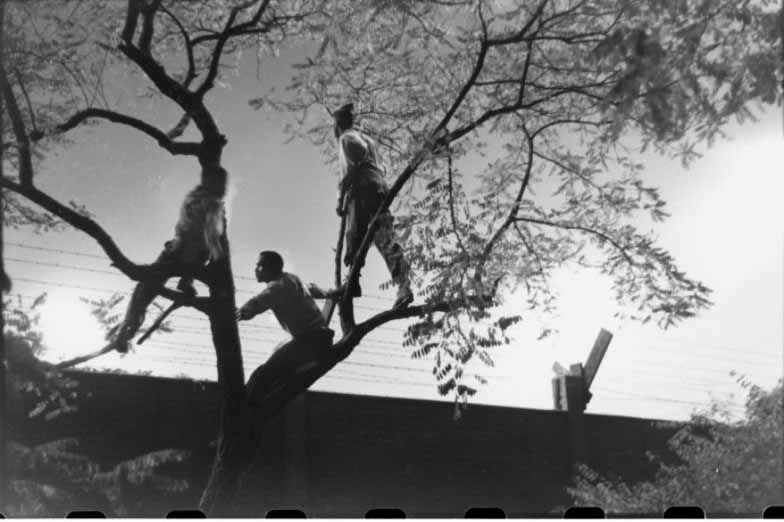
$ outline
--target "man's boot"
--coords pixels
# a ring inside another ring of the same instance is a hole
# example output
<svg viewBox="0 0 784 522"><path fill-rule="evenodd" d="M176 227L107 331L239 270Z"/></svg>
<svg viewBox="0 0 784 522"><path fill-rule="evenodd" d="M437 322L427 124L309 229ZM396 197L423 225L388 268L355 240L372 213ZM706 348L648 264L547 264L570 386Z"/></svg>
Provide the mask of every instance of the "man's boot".
<svg viewBox="0 0 784 522"><path fill-rule="evenodd" d="M404 283L399 286L396 298L392 309L399 309L404 308L411 304L414 300L414 296L409 283Z"/></svg>

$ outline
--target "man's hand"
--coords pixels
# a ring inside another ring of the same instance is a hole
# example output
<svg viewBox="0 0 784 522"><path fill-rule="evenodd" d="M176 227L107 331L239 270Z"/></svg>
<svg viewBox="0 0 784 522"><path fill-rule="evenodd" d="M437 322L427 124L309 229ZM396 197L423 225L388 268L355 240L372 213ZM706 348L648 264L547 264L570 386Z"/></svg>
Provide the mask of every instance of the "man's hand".
<svg viewBox="0 0 784 522"><path fill-rule="evenodd" d="M345 212L341 205L338 205L336 208L336 212L339 217L343 217L345 214Z"/></svg>
<svg viewBox="0 0 784 522"><path fill-rule="evenodd" d="M236 312L236 320L239 321L248 320L252 318L253 314L243 307L240 307Z"/></svg>

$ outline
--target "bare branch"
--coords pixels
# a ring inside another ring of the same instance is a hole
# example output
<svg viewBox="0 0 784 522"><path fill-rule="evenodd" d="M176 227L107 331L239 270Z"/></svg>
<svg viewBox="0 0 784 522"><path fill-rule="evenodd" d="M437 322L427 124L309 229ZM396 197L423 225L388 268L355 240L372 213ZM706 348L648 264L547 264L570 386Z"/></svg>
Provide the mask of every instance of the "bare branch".
<svg viewBox="0 0 784 522"><path fill-rule="evenodd" d="M208 90L212 88L216 77L224 46L230 37L236 34L234 31L241 31L250 27L258 22L269 4L271 0L263 0L259 8L256 13L250 21L233 28L234 22L238 14L243 10L254 4L257 0L252 0L234 7L229 16L223 30L220 34L214 48L208 72L204 81L201 86L197 89L196 93L201 99Z"/></svg>
<svg viewBox="0 0 784 522"><path fill-rule="evenodd" d="M515 220L518 212L525 192L530 181L533 166L534 146L534 139L523 123L523 130L526 136L527 148L527 155L525 171L520 187L505 221L501 225L486 244L479 259L474 276L475 282L481 286L481 281L483 276L485 264L495 245L510 226Z"/></svg>
<svg viewBox="0 0 784 522"><path fill-rule="evenodd" d="M188 65L186 76L182 83L183 87L188 88L193 80L196 76L194 55L193 50L194 46L186 29L180 21L169 9L162 5L160 9L163 13L170 17L177 27L183 38L187 55Z"/></svg>
<svg viewBox="0 0 784 522"><path fill-rule="evenodd" d="M544 274L544 267L541 258L539 254L533 247L523 233L518 224L514 221L513 226L518 234L518 235L526 248L536 260L538 265L540 274Z"/></svg>
<svg viewBox="0 0 784 522"><path fill-rule="evenodd" d="M471 74L463 86L452 104L433 132L433 136L437 136L442 131L446 129L450 121L462 103L477 80L482 70L489 46L487 36L487 27L482 13L481 2L478 7L478 13L482 27L483 34L477 59Z"/></svg>
<svg viewBox="0 0 784 522"><path fill-rule="evenodd" d="M457 222L454 205L453 179L452 154L449 154L447 158L448 164L448 180L449 202L450 213L453 231L459 246L463 254L467 256L467 252L463 243L457 227Z"/></svg>
<svg viewBox="0 0 784 522"><path fill-rule="evenodd" d="M175 306L182 307L192 307L208 315L211 309L212 301L209 297L201 297L192 295L165 287L162 287L157 291L160 296L172 301Z"/></svg>
<svg viewBox="0 0 784 522"><path fill-rule="evenodd" d="M547 226L569 230L576 230L588 233L596 236L609 243L619 250L629 264L633 266L637 265L628 253L626 249L615 240L603 232L584 226L565 223L560 223L552 222L531 217L516 217L515 221L523 222Z"/></svg>
<svg viewBox="0 0 784 522"><path fill-rule="evenodd" d="M110 235L96 222L90 218L61 203L35 187L17 184L5 178L0 178L0 187L13 191L23 196L47 211L90 236L97 241L112 262L113 265L131 279L137 281L163 276L169 277L178 275L177 267L173 266L139 265L133 263L122 253Z"/></svg>
<svg viewBox="0 0 784 522"><path fill-rule="evenodd" d="M31 123L32 130L34 133L37 129L35 114L33 110L31 101L27 91L22 80L21 74L17 67L14 70L17 80L17 81L25 99L29 114Z"/></svg>
<svg viewBox="0 0 784 522"><path fill-rule="evenodd" d="M195 142L174 142L171 137L159 129L143 121L133 117L112 111L102 109L90 108L79 112L57 127L58 131L65 132L74 128L83 122L91 118L100 118L135 128L153 138L163 148L174 155L185 155L198 156L200 152L200 144Z"/></svg>
<svg viewBox="0 0 784 522"><path fill-rule="evenodd" d="M490 46L499 46L523 41L534 22L540 18L546 5L549 0L543 0L537 7L531 17L520 30L508 36L500 38L490 39L486 42Z"/></svg>

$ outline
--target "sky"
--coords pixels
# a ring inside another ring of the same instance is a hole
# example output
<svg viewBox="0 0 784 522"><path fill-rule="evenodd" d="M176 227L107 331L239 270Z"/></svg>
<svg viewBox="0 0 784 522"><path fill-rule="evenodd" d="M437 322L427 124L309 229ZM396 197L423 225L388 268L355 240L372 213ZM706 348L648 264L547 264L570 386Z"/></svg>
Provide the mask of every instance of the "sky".
<svg viewBox="0 0 784 522"><path fill-rule="evenodd" d="M735 371L768 389L781 377L784 364L784 220L779 199L784 191L781 114L770 108L756 122L728 127L729 140L719 142L686 171L677 161L646 155L646 180L660 188L672 217L655 228L660 244L672 253L680 267L712 288L714 307L668 331L617 320L608 281L593 272L563 270L553 279L560 295L558 317L550 322L559 332L538 342L539 317L526 315L511 345L493 349L494 367L478 369L488 381L472 402L527 408L552 408L552 365L584 362L601 327L615 334L592 387L593 397L586 412L679 420L707 407L712 399L723 401L734 415L742 412L744 392L730 372ZM283 255L287 270L308 281L330 284L333 276L333 251L340 225L334 210L337 177L314 146L303 141L284 143L285 114L251 110L246 102L273 84L282 85L286 72L285 58L264 64L260 83L251 67L229 84L214 90L208 103L228 140L223 162L231 176L228 228L240 304L264 287L251 278L259 250L275 249ZM106 122L71 132L74 143L48 158L37 173L39 186L62 201L75 200L86 206L132 260L151 262L172 233L181 197L198 181L198 166L192 158L172 157L139 132ZM24 305L45 290L49 297L40 311L47 360L56 361L93 351L104 344L100 329L79 297L108 297L113 291L130 292L133 284L115 270L90 238L73 230L39 235L27 230L7 230L5 264ZM350 357L312 387L317 390L439 400L430 360L413 360L401 344L403 324L394 322L370 334ZM175 312L174 333L157 335L129 355L109 354L93 361L89 366L213 380L216 374L208 322L194 310ZM269 313L240 325L247 375L269 355L272 347L288 338ZM381 257L372 249L363 276L364 296L355 302L360 319L391 305L395 291L377 289L388 277ZM172 105L144 101L133 105L134 113L166 129L181 116ZM506 306L515 309L514 295Z"/></svg>

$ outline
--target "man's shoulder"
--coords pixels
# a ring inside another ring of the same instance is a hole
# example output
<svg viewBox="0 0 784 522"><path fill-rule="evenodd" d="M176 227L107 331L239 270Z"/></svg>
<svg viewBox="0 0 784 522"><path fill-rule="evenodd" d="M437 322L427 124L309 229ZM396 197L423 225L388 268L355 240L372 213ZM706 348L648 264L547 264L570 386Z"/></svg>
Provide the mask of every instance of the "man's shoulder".
<svg viewBox="0 0 784 522"><path fill-rule="evenodd" d="M360 143L364 145L367 141L367 137L364 133L359 130L355 129L349 129L341 134L340 138L341 142L345 144L349 144Z"/></svg>

